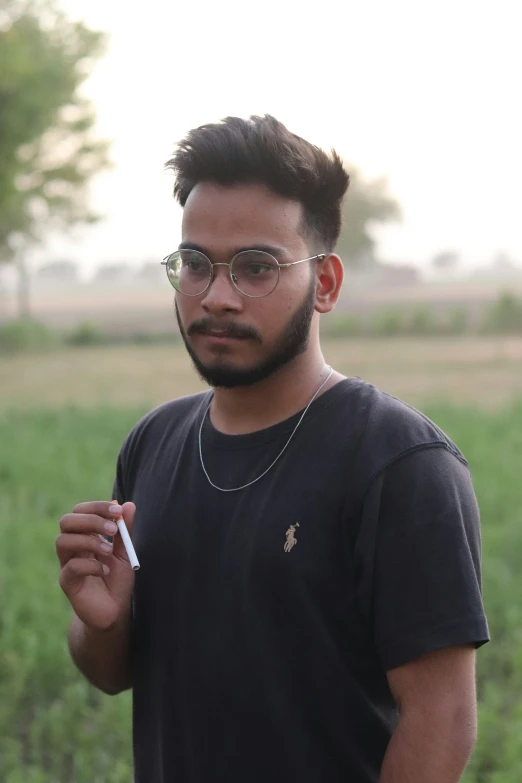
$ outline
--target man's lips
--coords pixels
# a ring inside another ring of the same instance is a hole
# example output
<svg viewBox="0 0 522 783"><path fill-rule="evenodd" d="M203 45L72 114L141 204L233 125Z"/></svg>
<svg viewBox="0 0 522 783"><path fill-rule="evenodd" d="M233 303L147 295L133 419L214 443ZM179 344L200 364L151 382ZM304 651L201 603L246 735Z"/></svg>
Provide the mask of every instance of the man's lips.
<svg viewBox="0 0 522 783"><path fill-rule="evenodd" d="M243 340L248 338L241 336L236 335L225 331L206 331L204 332L198 332L203 336L209 337L213 339L226 340Z"/></svg>
<svg viewBox="0 0 522 783"><path fill-rule="evenodd" d="M253 340L261 343L259 335L255 329L231 323L225 323L213 326L209 323L200 322L191 324L186 334L190 337L201 335L214 340Z"/></svg>
<svg viewBox="0 0 522 783"><path fill-rule="evenodd" d="M192 335L199 335L222 339L247 339L251 337L250 335L247 335L240 332L239 333L233 330L221 329L197 329L192 331Z"/></svg>

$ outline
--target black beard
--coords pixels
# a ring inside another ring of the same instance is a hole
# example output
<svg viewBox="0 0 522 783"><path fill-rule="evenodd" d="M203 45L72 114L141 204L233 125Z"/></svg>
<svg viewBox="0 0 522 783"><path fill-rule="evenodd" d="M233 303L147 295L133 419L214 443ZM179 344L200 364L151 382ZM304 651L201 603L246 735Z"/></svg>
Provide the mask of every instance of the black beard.
<svg viewBox="0 0 522 783"><path fill-rule="evenodd" d="M218 366L208 366L202 363L198 358L190 344L180 319L177 302L175 306L176 316L181 336L195 369L202 380L211 386L229 389L244 386L250 386L260 382L267 378L305 351L308 345L312 318L314 312L315 298L315 276L313 276L305 300L292 317L289 323L280 336L271 354L256 366L244 370L224 365Z"/></svg>

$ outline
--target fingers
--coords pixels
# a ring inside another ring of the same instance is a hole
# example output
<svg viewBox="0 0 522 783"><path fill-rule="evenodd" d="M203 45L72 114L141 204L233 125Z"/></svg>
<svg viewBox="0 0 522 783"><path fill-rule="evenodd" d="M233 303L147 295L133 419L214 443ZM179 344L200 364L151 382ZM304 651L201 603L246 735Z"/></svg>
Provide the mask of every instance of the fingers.
<svg viewBox="0 0 522 783"><path fill-rule="evenodd" d="M71 558L85 557L85 553L89 554L93 557L101 555L106 556L112 553L112 544L99 536L81 534L63 533L56 538L56 551L62 568Z"/></svg>
<svg viewBox="0 0 522 783"><path fill-rule="evenodd" d="M121 536L117 535L118 529L116 520L122 517L130 534L132 533L132 525L136 508L134 503L128 502L120 506L109 501L93 501L77 504L72 512L64 515L60 521L60 529L61 533L56 540L56 550L62 568L71 560L81 558L86 559L113 553L117 557L123 560L128 560ZM106 536L113 536L113 541L109 542L102 540Z"/></svg>
<svg viewBox="0 0 522 783"><path fill-rule="evenodd" d="M106 565L95 559L89 559L73 558L67 562L65 566L61 569L59 580L60 587L67 594L73 592L83 584L84 579L88 576L97 576L102 577L108 574L110 569Z"/></svg>
<svg viewBox="0 0 522 783"><path fill-rule="evenodd" d="M117 530L116 522L113 520L120 515L113 516L112 521L109 518L91 513L74 512L64 515L60 521L60 529L62 533L114 535Z"/></svg>
<svg viewBox="0 0 522 783"><path fill-rule="evenodd" d="M109 519L113 519L118 517L120 512L118 511L113 512L109 511L110 506L114 505L112 501L89 501L77 504L73 509L73 514L86 514L100 516Z"/></svg>

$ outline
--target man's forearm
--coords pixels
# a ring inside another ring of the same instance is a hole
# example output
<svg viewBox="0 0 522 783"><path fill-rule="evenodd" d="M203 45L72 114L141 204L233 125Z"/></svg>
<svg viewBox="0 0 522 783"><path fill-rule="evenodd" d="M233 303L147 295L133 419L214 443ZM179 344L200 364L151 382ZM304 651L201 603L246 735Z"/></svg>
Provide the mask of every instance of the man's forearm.
<svg viewBox="0 0 522 783"><path fill-rule="evenodd" d="M476 721L467 714L462 714L457 711L450 713L424 713L412 711L401 715L399 722L387 749L380 776L379 783L458 783L471 754L476 738Z"/></svg>
<svg viewBox="0 0 522 783"><path fill-rule="evenodd" d="M90 682L105 693L113 695L132 687L131 661L130 650L130 616L113 629L104 632L92 631L87 628L79 618L75 616L69 628L68 640L71 657L79 669Z"/></svg>

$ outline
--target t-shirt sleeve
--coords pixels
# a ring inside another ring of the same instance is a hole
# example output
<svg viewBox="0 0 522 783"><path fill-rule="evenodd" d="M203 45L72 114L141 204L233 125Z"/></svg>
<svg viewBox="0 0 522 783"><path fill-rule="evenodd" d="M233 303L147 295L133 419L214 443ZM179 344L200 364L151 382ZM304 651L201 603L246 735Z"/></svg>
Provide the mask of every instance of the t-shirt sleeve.
<svg viewBox="0 0 522 783"><path fill-rule="evenodd" d="M111 498L117 501L120 505L125 501L125 495L121 473L118 465L116 472L114 480L111 494Z"/></svg>
<svg viewBox="0 0 522 783"><path fill-rule="evenodd" d="M112 491L112 498L116 500L120 505L128 500L127 493L125 486L126 465L129 457L128 453L130 436L128 436L122 445L117 458Z"/></svg>
<svg viewBox="0 0 522 783"><path fill-rule="evenodd" d="M443 446L421 449L402 456L382 471L372 483L366 497L363 524L372 524L372 520L364 518L365 514L374 517L375 534L373 538L372 620L375 645L385 670L392 669L433 650L463 644L472 644L478 647L490 640L481 594L481 540L479 511L468 467L449 450Z"/></svg>

